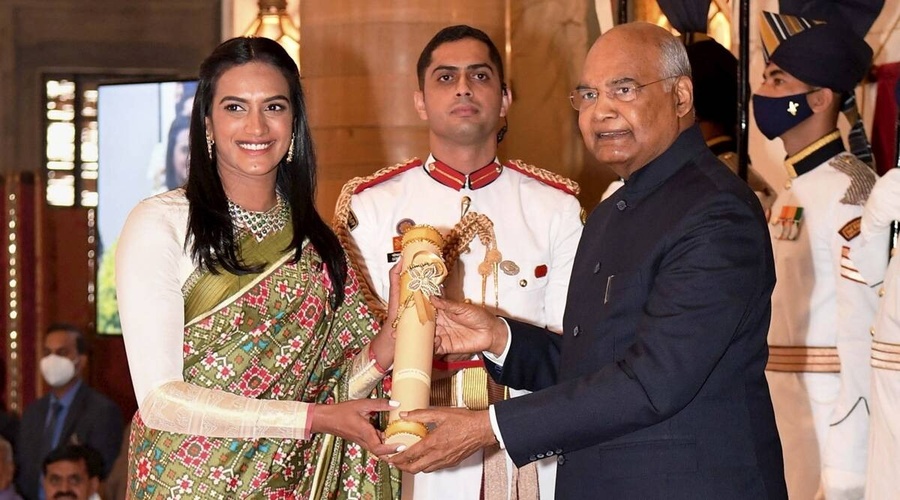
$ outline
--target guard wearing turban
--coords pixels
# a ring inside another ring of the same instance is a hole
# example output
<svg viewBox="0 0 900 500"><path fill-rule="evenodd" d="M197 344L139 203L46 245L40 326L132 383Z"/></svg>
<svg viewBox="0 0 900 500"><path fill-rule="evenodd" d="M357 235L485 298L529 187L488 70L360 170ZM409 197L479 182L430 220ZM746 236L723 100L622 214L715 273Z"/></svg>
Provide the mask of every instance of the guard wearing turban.
<svg viewBox="0 0 900 500"><path fill-rule="evenodd" d="M767 374L784 452L786 477L790 498L858 499L864 495L869 420L868 403L870 391L870 328L878 299L876 290L862 277L856 263L866 244L887 248L886 238L865 242L859 235L862 210L876 179L870 150L855 103L854 90L871 65L872 51L862 37L874 15L860 34L824 8L822 18L788 15L783 2L781 14L764 12L760 25L766 63L763 83L753 97L754 116L761 132L769 139L782 138L787 155L784 165L790 179L774 203L769 220L778 279L772 296L773 310L768 340L770 352ZM836 123L842 111L851 125L848 153Z"/></svg>

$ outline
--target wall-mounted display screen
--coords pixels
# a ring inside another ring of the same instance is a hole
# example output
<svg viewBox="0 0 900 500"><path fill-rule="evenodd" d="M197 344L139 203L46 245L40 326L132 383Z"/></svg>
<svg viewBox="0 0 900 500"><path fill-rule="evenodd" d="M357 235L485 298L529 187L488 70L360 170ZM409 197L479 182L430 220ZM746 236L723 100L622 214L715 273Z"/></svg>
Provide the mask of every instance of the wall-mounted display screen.
<svg viewBox="0 0 900 500"><path fill-rule="evenodd" d="M189 122L197 82L180 80L98 85L98 141L99 145L97 231L98 240L96 294L97 332L103 334L121 334L115 290L115 253L118 237L128 214L137 203L148 197L183 185L187 176L189 144L188 140Z"/></svg>

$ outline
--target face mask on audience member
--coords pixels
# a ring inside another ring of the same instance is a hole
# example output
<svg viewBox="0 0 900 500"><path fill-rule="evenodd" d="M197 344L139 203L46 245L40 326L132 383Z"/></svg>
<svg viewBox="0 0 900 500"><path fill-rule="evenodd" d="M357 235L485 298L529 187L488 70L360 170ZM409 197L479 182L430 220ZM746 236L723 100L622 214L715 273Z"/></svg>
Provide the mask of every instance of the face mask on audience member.
<svg viewBox="0 0 900 500"><path fill-rule="evenodd" d="M75 364L71 359L54 354L50 354L41 359L40 364L40 369L44 379L51 387L57 388L63 386L72 380L75 374Z"/></svg>
<svg viewBox="0 0 900 500"><path fill-rule="evenodd" d="M808 118L814 114L808 103L806 95L819 89L814 90L793 95L778 97L772 97L760 95L753 95L753 105L754 117L759 129L767 139L773 140Z"/></svg>

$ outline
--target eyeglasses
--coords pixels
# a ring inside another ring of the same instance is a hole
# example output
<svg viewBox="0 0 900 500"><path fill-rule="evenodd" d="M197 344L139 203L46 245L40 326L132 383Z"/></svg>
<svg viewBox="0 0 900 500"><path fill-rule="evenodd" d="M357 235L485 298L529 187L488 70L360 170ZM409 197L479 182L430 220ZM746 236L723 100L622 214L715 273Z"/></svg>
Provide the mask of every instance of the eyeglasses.
<svg viewBox="0 0 900 500"><path fill-rule="evenodd" d="M670 76L641 85L637 85L633 83L621 84L603 91L609 98L621 102L633 102L637 97L639 90L647 86L677 77L678 76ZM581 111L591 107L596 103L601 90L593 88L579 88L570 92L569 99L572 106L576 111Z"/></svg>

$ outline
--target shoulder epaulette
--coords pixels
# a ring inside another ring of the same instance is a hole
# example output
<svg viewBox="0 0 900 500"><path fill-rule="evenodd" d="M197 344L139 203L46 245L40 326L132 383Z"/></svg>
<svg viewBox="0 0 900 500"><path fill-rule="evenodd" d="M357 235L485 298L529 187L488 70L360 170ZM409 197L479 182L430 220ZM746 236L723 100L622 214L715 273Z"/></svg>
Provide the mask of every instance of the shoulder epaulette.
<svg viewBox="0 0 900 500"><path fill-rule="evenodd" d="M849 205L864 205L875 184L877 177L871 167L859 159L855 155L848 153L843 153L833 157L829 162L832 167L850 177L851 181L850 185L841 200L841 203Z"/></svg>
<svg viewBox="0 0 900 500"><path fill-rule="evenodd" d="M403 172L422 165L422 161L416 157L411 159L388 167L383 168L368 176L355 177L344 184L338 197L332 222L332 226L340 238L342 230L348 232L355 228L357 220L351 209L351 197L369 188L385 181Z"/></svg>
<svg viewBox="0 0 900 500"><path fill-rule="evenodd" d="M386 317L386 309L385 305L372 290L365 268L364 259L350 234L359 222L351 208L351 200L352 196L408 170L422 165L422 161L417 158L412 159L379 170L368 176L354 178L344 184L336 202L332 227L340 242L346 251L349 263L358 276L361 291L374 316L382 323Z"/></svg>
<svg viewBox="0 0 900 500"><path fill-rule="evenodd" d="M422 166L423 162L418 158L414 157L406 161L387 167L383 168L368 176L364 177L358 177L350 180L347 184L354 184L352 193L357 194L371 187L381 183L402 173L413 168Z"/></svg>
<svg viewBox="0 0 900 500"><path fill-rule="evenodd" d="M578 183L559 174L531 165L527 164L520 160L510 160L503 164L504 166L543 183L577 197L580 192L580 187Z"/></svg>

